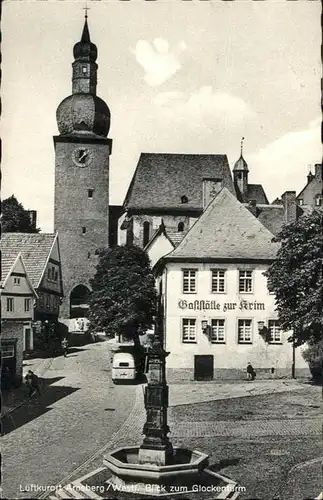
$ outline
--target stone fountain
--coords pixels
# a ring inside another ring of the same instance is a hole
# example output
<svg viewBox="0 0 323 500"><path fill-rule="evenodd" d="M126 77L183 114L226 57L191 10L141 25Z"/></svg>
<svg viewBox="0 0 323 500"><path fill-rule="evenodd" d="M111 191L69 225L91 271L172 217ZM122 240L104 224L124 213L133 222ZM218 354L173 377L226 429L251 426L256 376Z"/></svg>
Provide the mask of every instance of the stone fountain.
<svg viewBox="0 0 323 500"><path fill-rule="evenodd" d="M224 498L236 499L239 494L235 489L236 483L230 479L208 469L208 455L200 451L173 447L167 435L170 431L167 422L167 413L169 396L165 369L167 353L164 349L163 340L163 308L161 298L159 296L155 334L151 350L149 354L149 364L148 383L145 388L144 400L147 418L143 428L144 439L141 445L118 448L110 452L104 456L104 466L108 468L112 476L107 480L108 486L112 487L114 499L135 498L152 498L161 497L166 499L175 497L196 500Z"/></svg>

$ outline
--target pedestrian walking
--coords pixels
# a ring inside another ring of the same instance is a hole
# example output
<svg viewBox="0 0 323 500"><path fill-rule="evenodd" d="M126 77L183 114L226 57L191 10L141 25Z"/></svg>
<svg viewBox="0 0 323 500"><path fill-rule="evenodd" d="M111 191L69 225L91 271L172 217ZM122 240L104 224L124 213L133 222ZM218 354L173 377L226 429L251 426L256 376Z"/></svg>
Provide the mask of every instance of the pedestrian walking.
<svg viewBox="0 0 323 500"><path fill-rule="evenodd" d="M247 366L246 372L247 371L248 380L252 380L253 381L255 379L256 375L256 373L250 362L249 362Z"/></svg>
<svg viewBox="0 0 323 500"><path fill-rule="evenodd" d="M35 394L41 395L40 389L39 386L39 381L38 377L32 370L28 370L26 377L25 375L25 380L26 384L29 389L29 397L33 396Z"/></svg>
<svg viewBox="0 0 323 500"><path fill-rule="evenodd" d="M64 337L61 343L62 348L64 353L64 357L67 357L68 349L68 341L66 337Z"/></svg>

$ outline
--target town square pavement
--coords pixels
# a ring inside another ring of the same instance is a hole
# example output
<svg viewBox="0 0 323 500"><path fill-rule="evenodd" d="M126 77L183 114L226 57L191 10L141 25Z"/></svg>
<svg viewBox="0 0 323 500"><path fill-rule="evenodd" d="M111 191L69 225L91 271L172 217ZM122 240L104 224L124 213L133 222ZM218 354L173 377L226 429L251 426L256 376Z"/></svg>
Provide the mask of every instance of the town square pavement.
<svg viewBox="0 0 323 500"><path fill-rule="evenodd" d="M227 475L247 489L241 493L241 499L280 500L315 498L321 491L320 479L317 473L322 454L320 445L321 423L320 409L321 389L304 381L282 380L263 380L251 382L191 382L170 384L170 405L169 412L170 438L175 446L183 446L208 452L213 469ZM48 494L28 492L28 485L35 484L50 486L67 485L101 466L105 451L122 446L141 443L145 412L143 401L143 386L111 386L109 379L109 342L87 345L77 350L66 359L62 357L56 358L44 376L49 382L48 389L40 399L31 402L18 410L16 427L3 437L4 466L3 497L12 498L35 497L48 498Z"/></svg>
<svg viewBox="0 0 323 500"><path fill-rule="evenodd" d="M108 342L99 342L76 348L72 348L67 358L60 356L35 365L31 360L24 363L24 372L31 367L40 377L42 393L41 397L34 397L20 405L3 420L2 453L2 498L33 498L37 495L27 492L29 484L50 485L58 483L103 448L122 425L127 418L135 400L136 386L114 386L110 380L110 348Z"/></svg>

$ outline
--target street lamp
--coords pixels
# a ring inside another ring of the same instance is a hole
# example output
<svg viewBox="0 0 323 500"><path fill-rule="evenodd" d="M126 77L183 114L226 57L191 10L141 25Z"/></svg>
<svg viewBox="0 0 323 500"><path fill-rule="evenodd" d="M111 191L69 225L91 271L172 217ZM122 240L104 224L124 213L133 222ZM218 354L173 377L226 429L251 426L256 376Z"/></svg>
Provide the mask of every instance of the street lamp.
<svg viewBox="0 0 323 500"><path fill-rule="evenodd" d="M205 332L206 332L208 325L208 321L206 320L202 320L201 325L202 327L202 331Z"/></svg>

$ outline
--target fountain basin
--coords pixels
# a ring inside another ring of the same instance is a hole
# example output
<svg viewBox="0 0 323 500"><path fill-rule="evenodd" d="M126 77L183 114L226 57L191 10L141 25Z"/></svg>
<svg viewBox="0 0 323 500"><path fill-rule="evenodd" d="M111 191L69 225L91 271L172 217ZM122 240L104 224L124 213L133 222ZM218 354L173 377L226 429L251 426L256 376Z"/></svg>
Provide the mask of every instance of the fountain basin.
<svg viewBox="0 0 323 500"><path fill-rule="evenodd" d="M165 487L171 485L178 485L182 484L189 485L196 482L201 472L208 464L208 455L196 450L192 451L185 448L174 448L174 454L173 463L169 465L144 464L139 462L139 447L125 447L116 449L104 456L104 464L110 471L112 475L110 481L113 484L129 488L132 484L141 495L150 490L154 490L155 494L165 491ZM148 489L146 485L150 485Z"/></svg>

